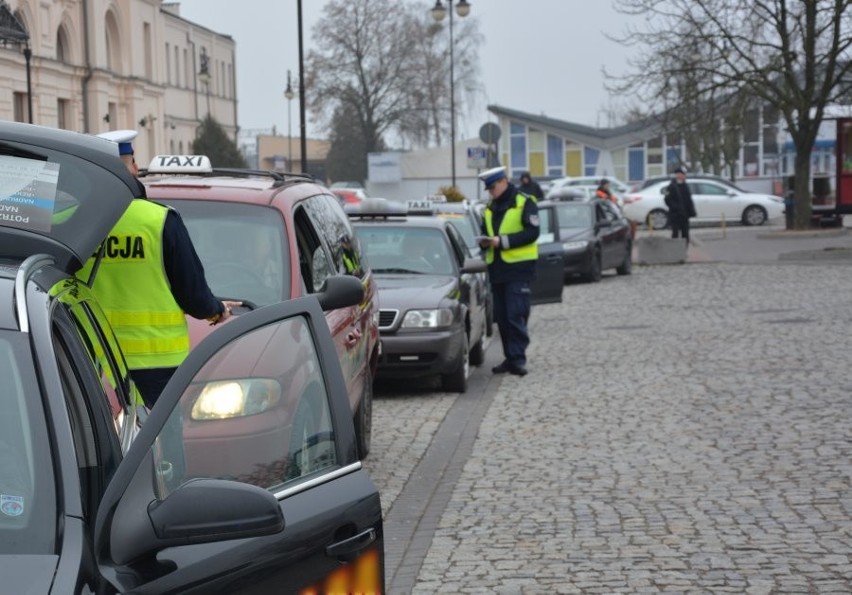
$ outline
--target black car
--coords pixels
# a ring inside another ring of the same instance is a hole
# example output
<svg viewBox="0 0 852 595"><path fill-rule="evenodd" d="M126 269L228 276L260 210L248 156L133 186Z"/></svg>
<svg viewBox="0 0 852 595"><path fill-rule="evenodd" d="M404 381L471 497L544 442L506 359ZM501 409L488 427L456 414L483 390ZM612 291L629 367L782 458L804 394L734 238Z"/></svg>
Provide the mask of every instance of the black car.
<svg viewBox="0 0 852 595"><path fill-rule="evenodd" d="M115 145L101 138L4 121L0 126L0 374L0 568L4 593L260 593L302 590L327 591L331 584L350 592L383 591L383 532L379 494L360 462L344 381L322 309L360 301L364 290L356 278L330 277L320 295L275 304L233 318L199 344L181 365L150 412L142 404L109 323L86 282L74 277L140 189L119 159Z"/></svg>
<svg viewBox="0 0 852 595"><path fill-rule="evenodd" d="M404 206L368 200L348 210L365 257L377 281L380 307L379 327L382 345L377 374L377 378L411 378L440 375L443 390L464 393L467 389L470 366L483 364L487 322L486 307L487 284L482 273L486 271L484 260L471 255L460 233L450 221L436 217L408 216Z"/></svg>
<svg viewBox="0 0 852 595"><path fill-rule="evenodd" d="M622 214L618 207L609 201L594 198L589 200L549 201L539 202L539 213L541 226L540 247L558 245L561 249L561 257L565 282L575 276L580 276L591 282L599 281L604 270L615 268L619 275L629 275L632 270L632 236L629 222Z"/></svg>
<svg viewBox="0 0 852 595"><path fill-rule="evenodd" d="M471 203L466 201L460 202L446 202L434 201L432 205L432 211L437 217L445 219L454 225L462 237L471 255L481 256L482 252L476 240L477 236L481 235L482 215ZM486 296L487 336L493 336L493 298L486 271L481 274L486 287Z"/></svg>

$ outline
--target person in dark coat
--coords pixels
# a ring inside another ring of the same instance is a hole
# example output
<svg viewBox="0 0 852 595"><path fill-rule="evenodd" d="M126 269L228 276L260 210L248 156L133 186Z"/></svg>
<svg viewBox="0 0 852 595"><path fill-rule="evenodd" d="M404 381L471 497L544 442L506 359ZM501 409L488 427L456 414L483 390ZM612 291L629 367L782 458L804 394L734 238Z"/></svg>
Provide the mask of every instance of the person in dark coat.
<svg viewBox="0 0 852 595"><path fill-rule="evenodd" d="M669 219L672 230L672 238L682 237L689 243L689 219L697 216L690 190L686 181L685 171L681 168L676 168L675 177L666 189L665 200L669 213Z"/></svg>
<svg viewBox="0 0 852 595"><path fill-rule="evenodd" d="M524 172L520 177L520 183L518 190L522 193L540 200L544 198L544 194L540 185L532 179L529 172Z"/></svg>

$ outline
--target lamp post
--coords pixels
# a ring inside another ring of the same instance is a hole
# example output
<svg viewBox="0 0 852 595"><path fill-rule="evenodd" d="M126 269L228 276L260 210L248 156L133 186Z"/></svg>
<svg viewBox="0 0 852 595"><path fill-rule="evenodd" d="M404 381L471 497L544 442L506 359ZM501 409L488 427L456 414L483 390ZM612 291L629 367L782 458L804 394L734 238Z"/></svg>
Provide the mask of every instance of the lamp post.
<svg viewBox="0 0 852 595"><path fill-rule="evenodd" d="M307 173L306 121L305 106L305 86L303 45L302 0L297 0L298 41L299 71L298 84L299 90L300 130L301 169L300 173Z"/></svg>
<svg viewBox="0 0 852 595"><path fill-rule="evenodd" d="M288 170L292 171L292 145L291 122L291 104L294 94L291 83L291 73L288 68L287 75L287 86L284 95L288 102Z"/></svg>
<svg viewBox="0 0 852 595"><path fill-rule="evenodd" d="M450 45L449 49L450 59L450 107L451 129L450 135L451 167L451 171L452 187L456 186L455 130L455 105L454 82L454 52L453 19L452 0L447 0L449 12L444 6L441 0L436 0L436 5L432 8L431 13L435 21L439 22L443 20L448 11L449 13L449 38ZM470 11L470 3L465 0L458 0L455 6L455 11L459 17L466 17Z"/></svg>
<svg viewBox="0 0 852 595"><path fill-rule="evenodd" d="M31 65L32 51L29 44L30 38L29 33L18 19L11 11L5 0L0 0L0 41L4 46L7 42L16 44L21 48L25 59L26 73L27 96L28 102L28 123L33 124L33 107L31 73Z"/></svg>

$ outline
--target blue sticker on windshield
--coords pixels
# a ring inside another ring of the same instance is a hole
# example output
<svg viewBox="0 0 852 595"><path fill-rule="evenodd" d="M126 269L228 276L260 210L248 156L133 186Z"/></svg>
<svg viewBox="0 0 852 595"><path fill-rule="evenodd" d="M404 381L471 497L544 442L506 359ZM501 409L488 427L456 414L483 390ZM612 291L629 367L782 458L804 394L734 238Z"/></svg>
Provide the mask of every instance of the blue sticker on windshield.
<svg viewBox="0 0 852 595"><path fill-rule="evenodd" d="M16 517L22 515L24 512L24 497L4 494L0 494L0 512L11 517Z"/></svg>

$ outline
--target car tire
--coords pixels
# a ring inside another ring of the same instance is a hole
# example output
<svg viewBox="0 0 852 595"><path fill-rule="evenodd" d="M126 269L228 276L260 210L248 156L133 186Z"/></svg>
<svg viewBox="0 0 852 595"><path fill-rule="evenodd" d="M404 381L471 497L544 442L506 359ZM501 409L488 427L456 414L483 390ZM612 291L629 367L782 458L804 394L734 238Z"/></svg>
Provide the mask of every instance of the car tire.
<svg viewBox="0 0 852 595"><path fill-rule="evenodd" d="M626 252L625 257L622 263L616 270L618 275L630 275L632 272L632 242L627 242Z"/></svg>
<svg viewBox="0 0 852 595"><path fill-rule="evenodd" d="M653 209L648 215L645 221L648 225L650 229L657 230L665 229L669 226L670 222L668 213L664 210L660 209Z"/></svg>
<svg viewBox="0 0 852 595"><path fill-rule="evenodd" d="M744 225L755 226L763 225L768 218L766 210L762 207L758 205L750 205L743 211L742 218L742 222Z"/></svg>
<svg viewBox="0 0 852 595"><path fill-rule="evenodd" d="M591 283L595 283L600 281L602 277L602 270L601 253L599 249L596 248L592 256L589 269L585 276L587 281Z"/></svg>
<svg viewBox="0 0 852 595"><path fill-rule="evenodd" d="M459 362L456 369L452 372L441 376L441 381L442 389L446 392L466 393L468 386L468 380L470 368L469 345L467 334L465 332Z"/></svg>
<svg viewBox="0 0 852 595"><path fill-rule="evenodd" d="M486 327L487 321L484 321L478 341L473 346L470 350L469 357L469 364L472 366L479 366L484 363L485 357L484 341L486 336Z"/></svg>
<svg viewBox="0 0 852 595"><path fill-rule="evenodd" d="M369 369L365 369L364 382L360 401L354 416L354 422L357 446L360 460L364 460L369 453L371 445L372 425L373 385L373 379Z"/></svg>

